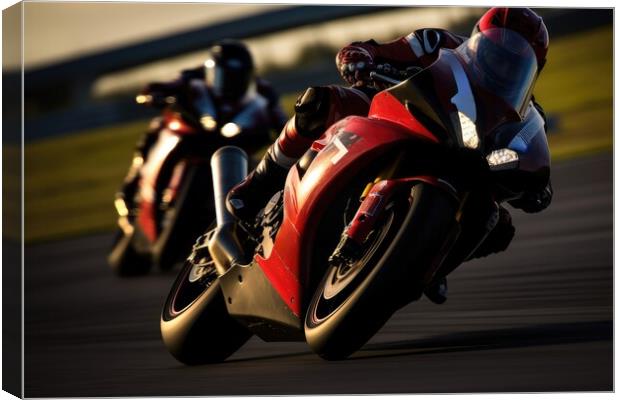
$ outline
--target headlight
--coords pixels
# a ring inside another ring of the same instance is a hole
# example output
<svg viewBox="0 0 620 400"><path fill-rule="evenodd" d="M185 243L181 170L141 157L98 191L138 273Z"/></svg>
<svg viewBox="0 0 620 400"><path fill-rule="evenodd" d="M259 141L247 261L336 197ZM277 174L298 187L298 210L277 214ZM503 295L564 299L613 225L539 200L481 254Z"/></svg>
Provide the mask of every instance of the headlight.
<svg viewBox="0 0 620 400"><path fill-rule="evenodd" d="M215 67L215 61L212 59L207 59L204 64L206 68L211 68Z"/></svg>
<svg viewBox="0 0 620 400"><path fill-rule="evenodd" d="M114 205L116 209L119 216L122 217L127 217L129 213L129 212L124 199L122 198L116 198L114 202Z"/></svg>
<svg viewBox="0 0 620 400"><path fill-rule="evenodd" d="M221 128L221 133L224 137L229 138L233 137L237 135L241 132L241 128L236 124L232 122L230 122L226 124Z"/></svg>
<svg viewBox="0 0 620 400"><path fill-rule="evenodd" d="M519 159L518 154L513 150L504 148L502 149L496 150L490 153L486 158L491 170L501 170L514 168L518 166Z"/></svg>
<svg viewBox="0 0 620 400"><path fill-rule="evenodd" d="M171 130L175 131L180 129L182 125L181 124L179 121L175 120L169 122L168 126Z"/></svg>
<svg viewBox="0 0 620 400"><path fill-rule="evenodd" d="M473 149L477 149L479 145L479 139L475 123L466 115L459 111L458 114L461 127L462 140L465 146Z"/></svg>
<svg viewBox="0 0 620 400"><path fill-rule="evenodd" d="M217 123L213 117L209 115L206 115L200 119L201 124L207 131L211 131L215 129L217 125Z"/></svg>
<svg viewBox="0 0 620 400"><path fill-rule="evenodd" d="M137 104L144 104L153 100L151 95L146 95L140 94L136 96L135 100Z"/></svg>

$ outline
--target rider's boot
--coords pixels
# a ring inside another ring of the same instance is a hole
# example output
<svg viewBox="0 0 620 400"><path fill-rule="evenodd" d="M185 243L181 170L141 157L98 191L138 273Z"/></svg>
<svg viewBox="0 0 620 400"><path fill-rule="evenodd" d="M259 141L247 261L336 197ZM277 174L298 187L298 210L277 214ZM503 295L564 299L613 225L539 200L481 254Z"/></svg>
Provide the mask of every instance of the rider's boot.
<svg viewBox="0 0 620 400"><path fill-rule="evenodd" d="M295 116L287 122L275 143L273 143L255 170L250 173L243 181L231 189L227 196L227 210L240 220L248 221L255 217L273 195L283 187L289 169L307 150L315 139L320 135L325 125L325 110L329 108L329 90L321 88L309 88L297 101L295 107Z"/></svg>
<svg viewBox="0 0 620 400"><path fill-rule="evenodd" d="M467 261L472 259L485 257L491 254L505 251L507 249L513 238L515 233L515 228L512 222L511 216L508 210L501 206L498 206L498 219L496 224L484 240L466 260Z"/></svg>
<svg viewBox="0 0 620 400"><path fill-rule="evenodd" d="M252 220L278 190L283 188L289 168L278 164L272 157L272 148L278 144L274 144L264 156L256 168L243 181L232 188L227 195L227 208L229 212L239 219L244 221L248 221Z"/></svg>
<svg viewBox="0 0 620 400"><path fill-rule="evenodd" d="M447 299L447 292L448 290L447 279L448 278L444 277L430 284L424 291L425 296L432 302L436 304L443 304Z"/></svg>
<svg viewBox="0 0 620 400"><path fill-rule="evenodd" d="M489 208L490 214L487 222L483 224L468 224L466 239L458 243L442 264L436 275L438 278L425 289L424 294L433 302L437 304L443 304L447 299L447 281L446 276L464 261L468 261L477 258L484 257L488 255L506 250L511 241L514 236L515 231L510 214L505 208L500 206L493 202L491 207ZM475 239L481 235L482 240ZM476 248L473 252L469 249ZM474 221L479 220L475 216ZM487 235L482 234L486 231Z"/></svg>

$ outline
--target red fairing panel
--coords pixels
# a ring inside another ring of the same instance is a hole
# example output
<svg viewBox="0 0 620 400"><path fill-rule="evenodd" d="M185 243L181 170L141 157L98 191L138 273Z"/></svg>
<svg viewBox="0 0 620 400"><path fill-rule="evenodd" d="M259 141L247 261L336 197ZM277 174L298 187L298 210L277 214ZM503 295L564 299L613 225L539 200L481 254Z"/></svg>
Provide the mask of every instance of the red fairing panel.
<svg viewBox="0 0 620 400"><path fill-rule="evenodd" d="M438 142L437 138L423 125L414 117L400 101L387 91L379 92L374 98L369 113L369 118L380 118L384 120L390 121L403 126L413 131L419 136L434 142Z"/></svg>
<svg viewBox="0 0 620 400"><path fill-rule="evenodd" d="M170 154L180 141L179 136L168 130L164 129L160 133L158 140L149 152L146 163L142 167L140 172L141 176L139 191L141 201L138 222L148 239L153 242L157 239L156 218L156 207L154 203L157 201L156 186L158 177L161 169L164 163Z"/></svg>
<svg viewBox="0 0 620 400"><path fill-rule="evenodd" d="M174 132L179 135L192 135L198 133L196 129L186 123L178 114L173 112L168 111L164 113L164 121L168 129Z"/></svg>
<svg viewBox="0 0 620 400"><path fill-rule="evenodd" d="M402 125L383 120L352 116L332 125L321 139L313 144L313 149L321 150L300 180L297 168L293 167L289 173L284 194L284 220L276 238L274 249L266 260L257 255L256 260L283 300L298 317L302 315L301 305L304 300L304 290L307 283L315 229L317 224L325 210L339 192L340 188L346 186L362 168L370 164L388 150L409 140L414 133ZM421 136L425 137L431 134L427 131Z"/></svg>
<svg viewBox="0 0 620 400"><path fill-rule="evenodd" d="M147 238L152 242L155 242L157 239L157 228L156 224L155 219L156 210L153 203L148 201L140 201L140 210L138 218L138 221L142 230Z"/></svg>

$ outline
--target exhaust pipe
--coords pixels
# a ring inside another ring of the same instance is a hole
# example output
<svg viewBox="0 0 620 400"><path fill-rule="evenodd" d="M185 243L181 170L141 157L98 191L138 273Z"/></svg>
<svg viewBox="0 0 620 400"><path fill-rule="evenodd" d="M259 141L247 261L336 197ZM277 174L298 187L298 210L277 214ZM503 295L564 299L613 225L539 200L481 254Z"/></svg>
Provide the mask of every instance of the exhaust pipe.
<svg viewBox="0 0 620 400"><path fill-rule="evenodd" d="M213 180L213 189L215 200L215 205L217 225L220 226L228 223L235 222L235 218L226 210L226 196L229 190L244 179L247 175L248 163L248 157L245 151L238 147L232 146L225 146L216 151L212 156L210 162Z"/></svg>
<svg viewBox="0 0 620 400"><path fill-rule="evenodd" d="M217 227L208 244L209 250L219 275L223 275L232 265L243 262L245 254L235 232L237 226L235 217L230 214L226 208L226 196L229 190L244 179L247 175L248 163L248 155L241 149L234 146L225 146L216 151L212 156L210 163L212 172L213 188Z"/></svg>

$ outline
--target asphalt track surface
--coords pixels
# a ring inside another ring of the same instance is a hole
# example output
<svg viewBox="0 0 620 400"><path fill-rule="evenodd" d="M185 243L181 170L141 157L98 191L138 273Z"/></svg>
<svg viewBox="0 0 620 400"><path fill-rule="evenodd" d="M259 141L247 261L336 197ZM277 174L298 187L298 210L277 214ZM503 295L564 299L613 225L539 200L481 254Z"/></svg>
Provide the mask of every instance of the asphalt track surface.
<svg viewBox="0 0 620 400"><path fill-rule="evenodd" d="M464 264L449 279L450 295L448 302L438 307L425 299L404 308L360 351L347 361L327 362L314 355L304 343L265 343L255 337L227 362L216 365L185 368L165 351L159 336L159 311L174 275L157 273L138 279L118 279L106 268L105 257L111 236L101 235L26 247L25 304L25 393L27 397L167 395L320 394L459 392L613 391L613 225L612 154L606 154L555 164L553 170L555 197L552 207L539 216L513 212L518 235L506 253Z"/></svg>

